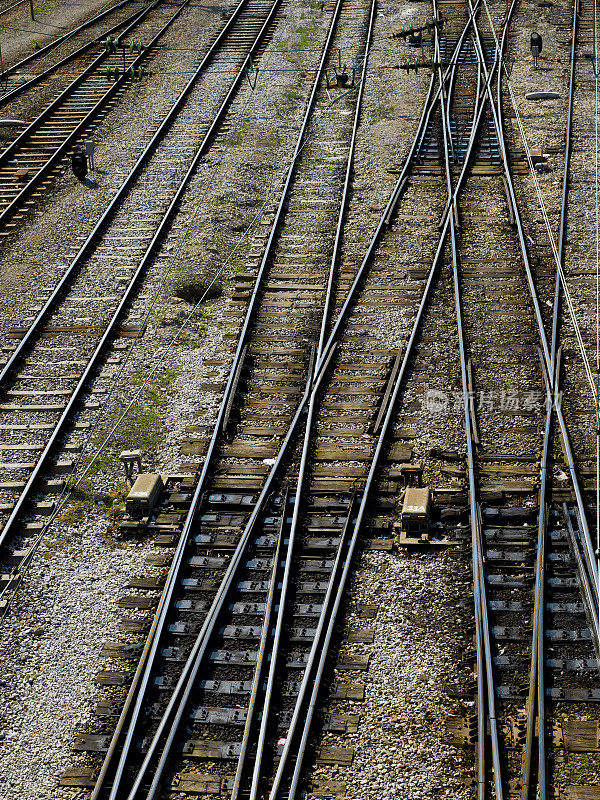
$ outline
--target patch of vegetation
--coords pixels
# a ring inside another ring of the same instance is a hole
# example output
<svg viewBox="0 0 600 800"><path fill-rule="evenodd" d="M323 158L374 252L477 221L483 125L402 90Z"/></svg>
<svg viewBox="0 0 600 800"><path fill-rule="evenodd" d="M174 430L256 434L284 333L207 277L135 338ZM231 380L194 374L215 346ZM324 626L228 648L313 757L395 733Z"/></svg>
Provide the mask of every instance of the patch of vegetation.
<svg viewBox="0 0 600 800"><path fill-rule="evenodd" d="M113 519L123 511L129 487L125 482L120 483L111 492L98 495L92 492L87 477L73 493L69 505L61 515L59 520L61 524L72 527L79 525L84 521L87 513L94 507L97 512L108 519ZM96 475L101 469L96 470L97 461L92 470ZM103 461L104 467L108 466L107 462ZM87 488L80 488L85 484Z"/></svg>
<svg viewBox="0 0 600 800"><path fill-rule="evenodd" d="M51 10L57 5L57 0L47 0L46 2L34 5L34 13L41 14Z"/></svg>
<svg viewBox="0 0 600 800"><path fill-rule="evenodd" d="M63 535L57 534L55 537L45 542L45 556L46 560L56 553L63 551L69 546L69 540Z"/></svg>
<svg viewBox="0 0 600 800"><path fill-rule="evenodd" d="M280 137L277 131L270 133L263 133L260 129L256 128L250 129L247 125L243 125L229 138L229 145L233 147L237 147L241 145L245 142L251 144L252 147L270 148L279 146L280 142Z"/></svg>
<svg viewBox="0 0 600 800"><path fill-rule="evenodd" d="M195 305L202 300L209 300L221 296L223 289L223 282L219 280L211 282L204 279L187 274L179 277L175 280L172 291L173 296L183 300L191 305Z"/></svg>
<svg viewBox="0 0 600 800"><path fill-rule="evenodd" d="M281 143L280 137L278 132L274 131L273 133L265 134L257 139L255 143L259 147L266 148L264 149L270 148L279 147Z"/></svg>
<svg viewBox="0 0 600 800"><path fill-rule="evenodd" d="M600 758L597 754L585 753L565 753L564 762L556 764L556 770L557 778L566 782L575 783L588 783L590 779L596 776L600 767Z"/></svg>
<svg viewBox="0 0 600 800"><path fill-rule="evenodd" d="M241 145L244 140L244 137L247 131L247 123L243 123L238 126L236 131L230 136L228 143L230 147L237 147Z"/></svg>
<svg viewBox="0 0 600 800"><path fill-rule="evenodd" d="M312 20L311 24L304 26L299 26L295 33L300 37L296 40L294 49L299 50L308 50L314 41L313 35L317 29L316 21Z"/></svg>
<svg viewBox="0 0 600 800"><path fill-rule="evenodd" d="M393 114L393 108L388 104L384 103L380 103L373 111L371 115L371 119L373 123L385 120L391 118Z"/></svg>
<svg viewBox="0 0 600 800"><path fill-rule="evenodd" d="M279 42L278 47L282 52L286 53L286 59L293 64L298 64L300 60L296 53L308 50L314 43L314 34L318 26L314 19L307 25L302 25L297 28L292 36Z"/></svg>
<svg viewBox="0 0 600 800"><path fill-rule="evenodd" d="M98 434L92 437L90 453L82 458L81 471L90 470L73 492L69 503L59 518L61 524L74 527L81 524L92 507L109 521L119 515L123 509L129 488L125 482L120 482L111 492L99 494L93 490L94 477L114 467L115 461L124 449L139 448L147 454L155 450L162 440L163 426L160 411L167 403L166 396L179 372L173 367L167 367L161 373L150 380L143 390L137 402L133 404L126 417L113 435L109 444L92 464L93 454L103 443L106 434ZM106 429L110 430L125 409L125 403L119 403L106 420ZM136 369L129 378L133 386L140 386L146 381L146 373ZM60 547L51 543L47 546L52 550L62 549L67 544L65 539Z"/></svg>

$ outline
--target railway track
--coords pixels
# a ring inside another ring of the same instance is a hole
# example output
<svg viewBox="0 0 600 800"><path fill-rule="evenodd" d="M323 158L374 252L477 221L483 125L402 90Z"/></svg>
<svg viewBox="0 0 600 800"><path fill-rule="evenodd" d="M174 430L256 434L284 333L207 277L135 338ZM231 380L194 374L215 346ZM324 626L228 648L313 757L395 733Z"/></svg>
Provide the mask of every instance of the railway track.
<svg viewBox="0 0 600 800"><path fill-rule="evenodd" d="M42 112L19 133L0 154L0 229L6 235L12 231L48 189L57 170L61 170L61 162L82 139L83 135L107 108L107 104L132 81L131 70L138 71L165 34L184 11L189 2L185 0L173 11L171 7L163 8L159 1L151 3L116 28L122 40L127 36L128 47L111 48L101 45L95 55ZM15 87L14 93L22 91L23 87Z"/></svg>
<svg viewBox="0 0 600 800"><path fill-rule="evenodd" d="M292 552L296 523L288 529L288 516L294 516L289 492L284 500L270 498L273 475L265 479L266 465L260 461L276 452L267 442L285 432L294 411L294 404L309 388L304 376L316 362L310 343L320 341L319 308L324 321L328 315L327 299L337 260L337 245L330 265L320 247L299 257L297 245L308 210L311 222L332 242L341 228L360 106L355 107L354 125L341 124L336 149L344 155L318 159L324 145L317 136L309 140L317 91L323 92L324 68L336 61L332 51L338 35L344 40L357 26L352 20L357 13L368 30L364 47L368 50L375 5L371 5L367 20L362 6L338 1L331 9L330 29L293 158L258 269L217 424L203 471L196 488L186 527L191 532L182 539L164 598L155 636L149 640L93 796L122 796L151 780L158 786L164 769L173 774L173 762L180 760L180 728L189 724L189 708L177 714L165 748L160 733L171 717L149 719L145 710L149 705L170 708L182 698L157 690L155 675L169 676L164 685L168 690L203 666L206 703L191 713L203 742L207 724L211 743L188 743L190 757L206 758L217 775L221 759L238 761L233 793L252 783L254 792L271 780L271 749L280 750L266 724L285 727L291 718L287 707L297 692L294 674L284 681L284 692L274 672L278 644L289 600L277 589L281 562L285 562L283 586L289 586L292 558L305 563L311 602L291 605L292 623L299 630L295 655L284 663L296 671L307 663L314 624L326 586L333 542L319 537L315 544L323 559L312 561L314 553ZM322 209L324 186L333 200L342 193L340 213ZM217 576L225 571L226 579L202 625L203 612L209 609ZM152 743L141 766L137 745L140 736ZM239 392L241 368L252 358L252 372ZM338 501L345 517L349 511L347 498ZM329 511L322 496L314 511ZM236 388L238 400L233 410L228 400ZM214 740L213 733L223 727L224 740ZM269 670L269 688L265 694L261 685ZM339 188L340 167L344 165L344 189ZM244 496L225 487L244 486ZM286 309L285 325L279 330L282 307ZM271 622L279 631L274 641L270 635ZM234 707L222 708L226 699L234 700ZM273 349L273 332L282 343ZM230 560L219 553L235 550ZM262 720L259 743L256 721ZM236 528L244 526L240 543ZM249 503L255 505L248 520Z"/></svg>
<svg viewBox="0 0 600 800"><path fill-rule="evenodd" d="M493 784L496 796L549 797L557 782L558 750L578 747L566 731L598 725L587 717L597 697L598 680L596 599L597 570L591 549L587 510L579 484L557 385L557 352L561 286L557 272L554 321L548 332L541 309L512 180L509 157L505 149L500 84L496 102L490 90L488 98L504 173L504 185L497 179L487 187L496 191L489 207L508 205L505 224L492 234L497 247L492 277L485 277L485 295L481 290L481 266L473 286L470 267L462 261L490 235L489 221L477 228L477 217L468 219L476 241L470 247L467 229L451 232L467 448L477 648L478 708L477 787L482 798ZM560 508L561 491L551 479L550 446L554 420L565 453L562 467L571 479L569 503ZM503 463L508 474L523 477L502 493L485 490L486 462L493 447L492 459ZM525 398L536 397L536 347L544 376L547 402L544 442L539 444L542 408L526 407ZM559 254L562 259L569 174L569 157L573 83L569 103ZM513 417L504 434L492 406L511 393L513 399L505 408ZM468 208L479 202L485 190L469 179L461 202ZM491 399L490 408L475 413L470 395L474 391ZM497 328L481 324L495 308L505 317ZM578 711L588 722L576 722L564 702L581 701ZM541 467L537 482L532 481L531 463ZM578 8L575 4L572 38L576 40ZM487 79L480 39L480 64ZM515 274L514 263L520 261L524 269ZM508 34L496 21L501 37ZM473 185L477 196L468 195Z"/></svg>
<svg viewBox="0 0 600 800"><path fill-rule="evenodd" d="M155 797L166 780L170 789L195 792L216 781L224 791L296 792L326 658L355 550L372 496L381 454L389 443L392 414L411 349L393 370L394 352L387 348L365 352L365 320L398 289L394 259L384 258L374 281L363 294L360 288L404 179L401 175L359 270L326 279L320 293L339 281L343 302L329 331L327 320L331 291L326 292L322 327L314 332L315 354L290 372L290 360L301 353L290 345L289 327L284 348L269 346L269 377L254 364L249 382L238 401L242 409L230 448L225 443L232 390L239 390L240 365L248 353L264 353L260 337L247 340L251 320L263 321L258 291L276 228L272 229L257 273L217 422L197 484L184 480L167 502L185 504L193 497L154 621L112 740L106 728L80 737L80 750L108 750L93 796L134 796L143 789ZM286 480L277 475L293 447L292 434L301 435L305 411L308 415L302 447ZM390 457L394 461L411 459L405 433L397 432ZM290 423L290 411L273 419L274 409L290 407L287 399L278 400L282 393L303 397ZM128 673L103 672L99 680L114 687L130 682ZM331 716L332 731L352 729L355 719ZM342 684L332 690L337 699L350 698L357 688ZM112 656L131 651L135 644L113 645L106 652ZM260 435L281 438L268 449L261 447ZM140 633L140 622L126 619L123 630ZM133 590L158 585L143 578L130 584ZM131 595L123 603L139 609L146 601ZM286 385L274 371L279 362L286 365ZM421 312L411 327L402 330L415 339ZM333 376L324 378L337 344ZM269 454L274 462L270 471L258 462ZM114 703L100 703L108 716L115 713ZM321 401L320 384L326 380L330 392ZM353 320L346 325L348 315L360 296ZM258 380L259 396L253 399L252 382ZM213 462L215 452L222 447L221 460ZM203 774L192 767L201 758ZM301 367L308 379L297 378Z"/></svg>
<svg viewBox="0 0 600 800"><path fill-rule="evenodd" d="M544 405L526 404L526 398L545 397L541 371L552 375L546 331L535 291L498 110L491 92L490 72L500 64L485 51L477 26L465 50L479 57L459 56L462 71L451 77L453 92L440 110L449 198L442 220L443 231L428 282L443 262L445 242L452 260L458 321L467 444L478 645L477 657L479 728L477 791L483 798L493 785L496 796L530 796L537 781L544 797L556 762L546 756L546 738L553 735L557 750L577 747L577 726L593 735L598 723L588 719L584 725L563 703L581 702L576 713L587 715L597 696L598 663L594 653L594 578L581 494L571 461L561 406L554 406L573 484L568 505L560 506L561 492L554 486L554 505L547 507L539 478L540 459L544 481L547 471L537 432L544 418ZM297 790L311 719L301 704L314 708L340 599L332 588L349 567L386 440L407 359L395 372L383 413L364 429L358 410L365 395L351 397L353 418L342 414L345 423L356 424L353 431L334 429L337 461L346 449L354 460L368 459L369 469L358 467L345 495L323 498L304 473L313 477L324 463L328 429L324 423L324 441L311 427L316 399L308 401L308 421L292 510L281 514L276 543L292 547L298 531L304 531L299 541L311 544L300 552L297 567L301 587L292 596L298 613L305 612L311 582L307 581L310 549L320 542L309 536L317 531L338 535L326 567L332 573L313 633L311 656L304 664L298 659L297 622L282 654L287 659L281 680L288 691L298 689L298 698L278 728L281 758L270 793ZM192 711L192 719L204 721L206 732L185 746L181 769L191 783L194 756L207 765L216 758L236 760L249 742L214 739L219 725L249 725L250 716L228 707L204 706ZM164 735L172 735L189 711L187 699L200 675L221 675L212 669L250 660L256 682L262 681L261 656L222 648L212 652L213 663L206 666L199 656L187 664L191 675L175 701L176 719L162 717ZM468 264L489 236L504 258L493 263L492 277ZM494 230L488 216L470 212L486 197L485 208L509 208ZM212 641L206 631L220 618L215 616L201 631L196 644L204 659ZM374 451L356 440L383 425ZM326 717L325 730L353 726L353 719ZM491 408L475 410L471 397L475 391L490 397ZM228 577L240 590L248 588L242 574L232 570ZM146 762L154 769L161 750L160 736ZM335 404L337 385L334 376L323 405ZM490 313L500 314L498 326L481 326ZM232 784L223 784L222 791L238 791L239 770ZM540 767L532 766L531 750L535 738ZM267 602L254 609L261 620L269 614ZM295 770L285 760L299 747ZM541 734L535 736L536 692ZM492 406L504 395L506 402L498 415ZM303 668L303 680L293 683L294 670ZM357 374L360 355L355 353L351 371ZM315 516L325 503L329 517ZM262 589L268 591L268 570L263 576ZM421 130L436 130L428 118ZM336 463L336 483L345 471ZM275 508L268 508L268 520L276 520ZM259 641L263 648L270 616ZM290 495L279 494L283 510ZM514 264L520 260L524 269L515 274ZM518 479L499 481L498 475L509 475ZM293 572L285 556L281 568ZM220 684L210 682L209 696ZM346 372L344 390L353 379ZM415 144L427 151L418 135ZM308 452L316 461L307 467ZM426 172L440 171L428 164ZM372 350L368 366L373 371Z"/></svg>
<svg viewBox="0 0 600 800"><path fill-rule="evenodd" d="M2 429L10 440L3 443L3 521L0 539L4 569L3 598L9 597L20 582L20 569L30 560L32 541L45 526L44 521L28 520L26 515L47 509L46 501L31 504L47 470L56 471L51 465L65 435L72 430L93 376L102 363L111 342L122 333L120 326L153 259L200 160L208 150L253 57L257 57L271 31L279 4L249 3L243 0L227 21L94 228L29 326L11 331L16 343L0 371L0 381L6 402L1 407ZM222 76L225 64L230 82L220 82L220 92L213 91L209 105L205 103L206 87L212 85L214 69ZM33 403L23 403L20 398L33 398ZM88 286L97 287L90 296Z"/></svg>
<svg viewBox="0 0 600 800"><path fill-rule="evenodd" d="M0 96L0 103L4 105L52 76L54 92L58 89L57 83L62 84L59 89L65 89L73 75L65 74L63 81L55 73L69 64L69 71L78 71L78 59L85 57L90 58L90 51L98 51L98 44L104 44L107 36L114 36L144 10L144 5L140 3L133 3L129 0L121 0L47 45L37 50L10 66L5 64L1 74L2 92ZM106 28L106 22L110 17L112 25ZM79 40L85 36L86 40L82 44Z"/></svg>
<svg viewBox="0 0 600 800"><path fill-rule="evenodd" d="M428 441L413 405L423 403L425 389L448 393L458 387L467 453L429 454L426 476L444 475L449 457L459 462L458 474L466 481L470 524L457 527L455 543L472 557L476 648L469 656L476 681L476 716L459 719L463 744L476 738L474 793L479 797L549 797L559 781L557 766L564 751L582 750L598 731L597 575L590 546L589 501L579 483L580 441L572 445L559 396L559 325L541 311L537 286L545 265L532 264L512 172L525 156L506 147L500 38L508 35L502 11L490 27L484 5L435 4L434 17L445 21L432 35L434 71L414 143L365 252L346 228L352 207L349 193L375 7L339 1L326 8L331 23L295 152L266 235L255 242L257 259L241 277L231 302L236 352L216 361L226 375L217 424L190 430L189 454L204 457L195 477L172 481L158 516L150 524L159 544L175 550L154 560L157 566L171 565L167 576L133 579L123 605L133 613L122 625L125 641L106 645L108 658L141 656L136 670L109 669L98 676L111 694L98 705L98 728L79 737L78 750L103 754L81 778L95 799L160 795L172 792L294 796L305 787L319 742L355 732L358 721L347 702L361 697L360 685L331 677L332 653L346 604L344 596L355 559L363 547L392 548L388 522L396 515L400 488L418 479L423 470L414 460ZM335 62L336 42L350 31L362 77L334 143L311 133L324 70ZM428 239L420 251L408 239L414 207L426 208ZM348 750L321 747L316 763L344 765ZM428 346L441 339L451 350L439 365ZM137 612L153 603L159 603L149 631ZM445 405L435 419L456 427L456 418ZM569 167L565 162L563 217L566 222ZM316 708L326 696L330 709L317 720ZM560 293L557 289L554 318L560 317ZM319 233L309 251L307 231ZM563 457L552 442L561 436ZM567 228L562 224L560 258Z"/></svg>

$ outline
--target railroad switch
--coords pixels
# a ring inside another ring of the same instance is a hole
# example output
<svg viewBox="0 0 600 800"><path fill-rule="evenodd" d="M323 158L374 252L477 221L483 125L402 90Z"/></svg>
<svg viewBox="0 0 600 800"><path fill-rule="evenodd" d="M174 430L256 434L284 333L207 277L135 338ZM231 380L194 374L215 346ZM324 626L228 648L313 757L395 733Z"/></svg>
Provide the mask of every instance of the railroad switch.
<svg viewBox="0 0 600 800"><path fill-rule="evenodd" d="M428 20L421 26L415 28L412 25L408 28L402 28L399 32L391 34L393 38L402 38L409 44L413 46L421 45L423 32L431 33L435 29L442 30L444 23L444 21L441 15L436 19Z"/></svg>
<svg viewBox="0 0 600 800"><path fill-rule="evenodd" d="M123 464L127 483L131 486L134 470L137 465L138 473L142 474L142 451L139 449L134 450L122 451L120 455L120 460Z"/></svg>
<svg viewBox="0 0 600 800"><path fill-rule="evenodd" d="M330 78L329 72L326 73L327 88L339 87L346 88L352 88L355 84L355 69L352 70L352 75L351 79L345 62L342 66L341 55L341 50L338 48L338 64L331 72L332 77Z"/></svg>

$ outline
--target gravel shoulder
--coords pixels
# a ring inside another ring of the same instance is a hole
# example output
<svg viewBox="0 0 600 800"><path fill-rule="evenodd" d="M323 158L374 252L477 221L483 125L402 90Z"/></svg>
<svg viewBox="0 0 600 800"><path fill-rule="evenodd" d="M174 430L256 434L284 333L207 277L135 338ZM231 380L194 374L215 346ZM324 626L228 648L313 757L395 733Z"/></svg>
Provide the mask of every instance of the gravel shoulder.
<svg viewBox="0 0 600 800"><path fill-rule="evenodd" d="M5 66L10 66L31 53L35 41L41 47L51 42L80 25L90 18L116 4L117 0L79 0L72 2L50 0L50 2L34 3L34 21L30 17L29 3L25 3L5 15L0 16L0 43ZM42 11L36 10L36 6L42 6Z"/></svg>

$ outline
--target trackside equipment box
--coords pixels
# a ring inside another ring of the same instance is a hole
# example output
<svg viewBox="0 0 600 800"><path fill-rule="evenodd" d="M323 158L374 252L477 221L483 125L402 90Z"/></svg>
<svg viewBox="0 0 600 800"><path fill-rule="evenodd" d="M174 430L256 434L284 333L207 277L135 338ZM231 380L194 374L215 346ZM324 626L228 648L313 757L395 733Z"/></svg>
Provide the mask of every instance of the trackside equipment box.
<svg viewBox="0 0 600 800"><path fill-rule="evenodd" d="M126 499L126 510L130 517L134 519L139 519L149 515L157 501L163 489L163 481L160 475L156 474L144 473L146 474L139 474Z"/></svg>
<svg viewBox="0 0 600 800"><path fill-rule="evenodd" d="M426 533L428 528L429 522L431 498L429 488L407 487L405 494L402 509L401 521L403 530L407 532L418 533Z"/></svg>

